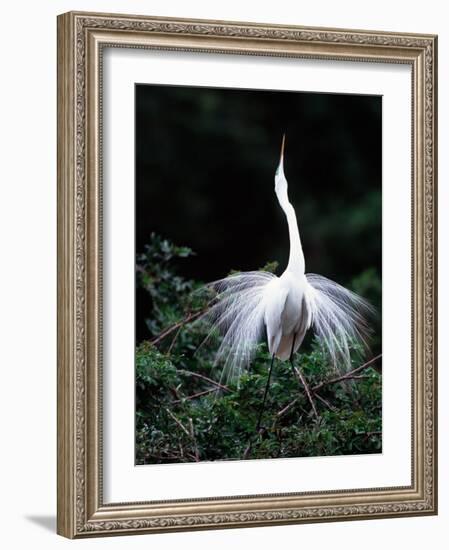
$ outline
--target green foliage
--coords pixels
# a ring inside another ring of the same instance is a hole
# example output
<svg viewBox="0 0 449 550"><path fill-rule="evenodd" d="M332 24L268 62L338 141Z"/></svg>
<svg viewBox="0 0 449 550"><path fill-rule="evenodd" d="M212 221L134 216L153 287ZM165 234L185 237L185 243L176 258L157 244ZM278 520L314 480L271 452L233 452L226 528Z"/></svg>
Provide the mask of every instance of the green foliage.
<svg viewBox="0 0 449 550"><path fill-rule="evenodd" d="M147 319L147 325L151 332L156 333L166 326L176 321L189 305L189 294L193 289L194 285L192 281L187 281L173 273L170 263L177 258L186 258L193 254L192 250L187 247L178 247L152 233L150 244L145 246L144 253L137 255L137 284L148 292L152 300L152 314L151 319Z"/></svg>
<svg viewBox="0 0 449 550"><path fill-rule="evenodd" d="M150 294L152 305L147 325L150 332L149 339L138 345L136 352L136 462L140 464L242 459L355 454L381 452L381 377L377 364L357 372L354 379L324 384L313 397L320 417L313 416L310 404L297 377L293 374L290 363L277 361L274 367L262 423L264 429L257 433L255 428L267 379L270 358L265 344L261 344L251 368L241 376L238 384L219 387L220 366L214 366L215 345L199 346L207 333L207 325L199 319L190 322L205 306L205 297L191 292L199 287L199 283L181 278L176 273L176 262L193 254L189 248L177 247L153 234L149 244L137 259L137 284ZM325 356L312 340L295 359L295 367L300 369L312 388L339 375L329 370ZM354 281L354 287L376 290L369 272ZM363 363L354 354L354 369ZM274 263L265 265L264 269L276 270Z"/></svg>

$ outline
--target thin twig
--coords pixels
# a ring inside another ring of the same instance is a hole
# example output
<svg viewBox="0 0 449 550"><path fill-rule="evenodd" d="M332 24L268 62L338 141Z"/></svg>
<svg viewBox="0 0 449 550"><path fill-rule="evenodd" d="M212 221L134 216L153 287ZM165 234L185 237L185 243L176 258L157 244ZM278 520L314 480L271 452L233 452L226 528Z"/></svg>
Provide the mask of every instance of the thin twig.
<svg viewBox="0 0 449 550"><path fill-rule="evenodd" d="M327 407L332 411L335 412L338 410L325 399L321 396L315 392L314 393L314 397L315 397L319 400Z"/></svg>
<svg viewBox="0 0 449 550"><path fill-rule="evenodd" d="M252 445L251 441L250 441L243 454L242 459L245 460L247 459L252 447Z"/></svg>
<svg viewBox="0 0 449 550"><path fill-rule="evenodd" d="M189 416L189 424L190 430L188 430L176 416L167 408L165 408L166 411L170 416L176 423L192 441L194 446L195 451L195 455L194 457L197 462L200 460L199 456L199 452L195 435L193 425L193 421ZM194 455L189 455L192 456Z"/></svg>
<svg viewBox="0 0 449 550"><path fill-rule="evenodd" d="M187 453L186 456L191 458L192 460L193 458L193 461L197 462L196 457L191 453Z"/></svg>
<svg viewBox="0 0 449 550"><path fill-rule="evenodd" d="M176 423L186 434L186 435L190 437L191 434L190 434L188 430L176 416L167 408L165 408L166 411L170 416Z"/></svg>
<svg viewBox="0 0 449 550"><path fill-rule="evenodd" d="M174 331L180 328L186 324L195 320L205 313L209 308L208 306L199 311L190 313L185 317L181 320L163 330L160 334L150 340L150 343L154 345L158 343L169 335Z"/></svg>
<svg viewBox="0 0 449 550"><path fill-rule="evenodd" d="M299 399L299 397L296 397L295 399L288 404L276 414L276 417L279 418L285 414L287 412L296 404Z"/></svg>
<svg viewBox="0 0 449 550"><path fill-rule="evenodd" d="M180 396L177 388L175 387L170 387L169 389L173 394L175 396L176 400L180 400Z"/></svg>
<svg viewBox="0 0 449 550"><path fill-rule="evenodd" d="M316 418L320 418L319 417L313 398L307 382L302 374L301 370L295 367L292 362L292 366L294 371L299 378L303 386L306 393L308 399L310 403L314 414Z"/></svg>
<svg viewBox="0 0 449 550"><path fill-rule="evenodd" d="M312 387L312 392L315 393L321 389L322 387L342 381L350 379L358 378L356 374L372 365L375 362L383 355L381 353L362 365L345 374L335 378L322 382L316 386Z"/></svg>
<svg viewBox="0 0 449 550"><path fill-rule="evenodd" d="M183 402L183 401L192 400L199 397L216 391L216 389L215 388L211 388L194 394L189 396L183 397L183 398L172 401L172 404L177 404Z"/></svg>
<svg viewBox="0 0 449 550"><path fill-rule="evenodd" d="M189 422L191 437L193 442L195 453L195 458L198 463L200 459L199 451L195 434L193 424L192 418L190 416L189 418Z"/></svg>
<svg viewBox="0 0 449 550"><path fill-rule="evenodd" d="M180 333L182 326L179 326L176 332L175 333L174 337L173 337L166 354L169 355L170 355L171 352L178 337Z"/></svg>
<svg viewBox="0 0 449 550"><path fill-rule="evenodd" d="M193 376L199 378L208 382L224 390L225 391L231 391L228 387L204 375L190 371L182 369L179 369L178 372L182 374L185 374Z"/></svg>

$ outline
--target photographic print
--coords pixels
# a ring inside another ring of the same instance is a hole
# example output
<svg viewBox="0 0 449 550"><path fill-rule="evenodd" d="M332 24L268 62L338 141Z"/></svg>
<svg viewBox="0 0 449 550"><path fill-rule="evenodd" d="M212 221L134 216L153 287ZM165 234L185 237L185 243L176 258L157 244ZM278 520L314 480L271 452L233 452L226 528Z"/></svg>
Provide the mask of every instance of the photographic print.
<svg viewBox="0 0 449 550"><path fill-rule="evenodd" d="M135 461L137 465L226 460L272 459L382 453L382 308L382 96L135 84L135 245L136 249L135 326L136 351L135 360Z"/></svg>
<svg viewBox="0 0 449 550"><path fill-rule="evenodd" d="M58 16L58 534L71 538L429 515L437 514L437 35L76 12Z"/></svg>

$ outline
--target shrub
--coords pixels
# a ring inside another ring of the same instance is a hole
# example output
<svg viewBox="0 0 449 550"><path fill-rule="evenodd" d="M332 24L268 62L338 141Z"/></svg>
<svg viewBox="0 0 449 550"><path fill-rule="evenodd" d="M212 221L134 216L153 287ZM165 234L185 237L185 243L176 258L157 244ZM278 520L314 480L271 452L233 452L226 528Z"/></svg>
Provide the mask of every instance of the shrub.
<svg viewBox="0 0 449 550"><path fill-rule="evenodd" d="M137 286L149 294L151 306L147 318L148 338L136 346L136 464L200 461L377 453L382 451L381 426L381 381L380 362L375 362L355 373L350 379L335 381L339 374L330 371L325 355L310 336L293 361L307 379L311 388L316 388L313 397L318 413L316 417L298 379L293 373L290 363L277 361L274 366L262 422L263 429L256 433L256 426L267 378L270 359L265 343L260 344L255 358L249 370L243 373L238 384L220 385L220 365L214 365L215 347L212 343L200 346L207 333L207 324L197 317L206 305L203 297L191 292L201 286L200 282L185 279L176 273L176 263L194 253L188 247L178 247L154 234L143 253L137 256ZM355 281L358 286L376 287L368 281L369 273ZM363 365L359 355L354 353L354 369ZM276 270L277 265L268 263L264 269Z"/></svg>

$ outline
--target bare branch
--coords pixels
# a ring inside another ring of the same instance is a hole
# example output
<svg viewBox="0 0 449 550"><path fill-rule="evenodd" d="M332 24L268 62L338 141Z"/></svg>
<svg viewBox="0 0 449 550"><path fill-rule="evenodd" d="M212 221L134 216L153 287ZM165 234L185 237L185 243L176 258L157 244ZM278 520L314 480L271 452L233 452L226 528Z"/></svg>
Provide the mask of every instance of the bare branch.
<svg viewBox="0 0 449 550"><path fill-rule="evenodd" d="M198 463L200 460L200 456L196 438L194 430L193 422L191 417L189 417L189 422L191 437L193 442L195 453L195 459Z"/></svg>
<svg viewBox="0 0 449 550"><path fill-rule="evenodd" d="M301 371L301 370L296 367L295 367L292 362L292 367L294 372L301 382L304 389L307 397L311 405L312 409L313 412L316 418L319 418L319 416L312 396L313 392L313 388L311 392L308 385L308 384L303 375Z"/></svg>
<svg viewBox="0 0 449 550"><path fill-rule="evenodd" d="M177 418L175 414L171 412L168 408L164 408L169 415L184 432L188 437L192 440L195 452L195 456L188 454L193 457L198 463L200 459L199 455L199 451L195 434L193 424L192 418L189 417L189 429L187 429L181 421ZM181 446L181 456L184 454Z"/></svg>
<svg viewBox="0 0 449 550"><path fill-rule="evenodd" d="M296 397L295 399L288 404L276 414L276 417L279 418L285 414L296 404L299 399L299 397Z"/></svg>
<svg viewBox="0 0 449 550"><path fill-rule="evenodd" d="M172 404L176 404L180 403L184 401L192 400L199 397L216 391L216 389L215 388L211 388L194 394L189 396L188 396L172 401Z"/></svg>
<svg viewBox="0 0 449 550"><path fill-rule="evenodd" d="M181 373L196 377L200 379L202 379L216 386L225 391L231 391L228 387L204 375L190 371L182 369L179 369L178 372Z"/></svg>
<svg viewBox="0 0 449 550"><path fill-rule="evenodd" d="M181 326L179 326L171 342L167 351L167 355L170 355L171 352L178 337L182 328L182 324Z"/></svg>
<svg viewBox="0 0 449 550"><path fill-rule="evenodd" d="M345 374L340 376L320 383L312 388L312 392L315 393L325 386L332 384L337 383L341 381L352 379L360 379L361 377L355 375L370 366L383 356L381 353L362 365ZM365 376L362 378L366 378Z"/></svg>
<svg viewBox="0 0 449 550"><path fill-rule="evenodd" d="M186 435L190 437L191 435L188 430L176 416L167 408L165 408L166 411L169 415L176 423L186 434Z"/></svg>
<svg viewBox="0 0 449 550"><path fill-rule="evenodd" d="M165 329L158 335L149 341L154 345L158 343L169 335L174 331L179 329L188 323L194 321L206 312L209 308L209 305L201 310L194 312L189 313L188 315L181 320Z"/></svg>
<svg viewBox="0 0 449 550"><path fill-rule="evenodd" d="M338 410L325 399L321 396L315 392L314 391L314 396L319 400L327 407L332 411L335 412Z"/></svg>

